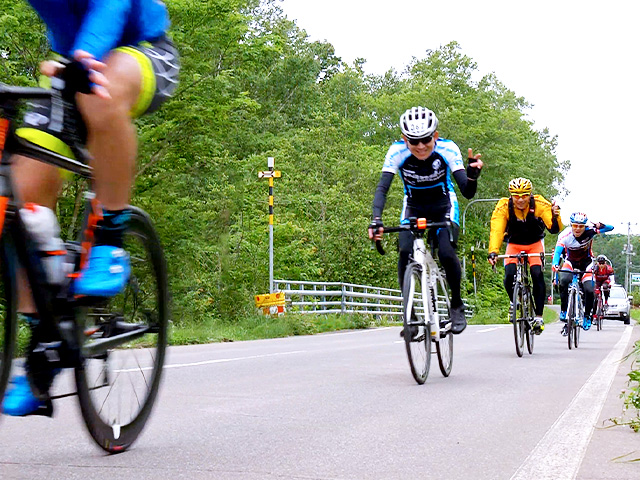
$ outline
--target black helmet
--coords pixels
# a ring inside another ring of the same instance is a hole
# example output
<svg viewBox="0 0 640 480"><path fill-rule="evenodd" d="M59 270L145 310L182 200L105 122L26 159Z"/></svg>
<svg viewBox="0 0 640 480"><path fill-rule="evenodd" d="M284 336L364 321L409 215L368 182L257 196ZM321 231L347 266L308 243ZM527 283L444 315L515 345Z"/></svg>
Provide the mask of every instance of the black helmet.
<svg viewBox="0 0 640 480"><path fill-rule="evenodd" d="M599 264L603 264L606 263L607 258L605 257L607 256L600 254L602 255L598 255L596 260Z"/></svg>

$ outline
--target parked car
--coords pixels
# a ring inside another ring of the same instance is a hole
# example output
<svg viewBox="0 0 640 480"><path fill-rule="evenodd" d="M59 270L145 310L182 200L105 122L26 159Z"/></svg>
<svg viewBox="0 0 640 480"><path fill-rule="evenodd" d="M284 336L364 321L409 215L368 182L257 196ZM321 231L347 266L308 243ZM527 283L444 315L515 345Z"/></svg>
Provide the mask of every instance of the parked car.
<svg viewBox="0 0 640 480"><path fill-rule="evenodd" d="M625 324L630 324L630 311L631 307L630 302L630 298L622 285L615 284L611 286L610 295L608 301L608 307L605 312L605 318L615 318L623 320Z"/></svg>

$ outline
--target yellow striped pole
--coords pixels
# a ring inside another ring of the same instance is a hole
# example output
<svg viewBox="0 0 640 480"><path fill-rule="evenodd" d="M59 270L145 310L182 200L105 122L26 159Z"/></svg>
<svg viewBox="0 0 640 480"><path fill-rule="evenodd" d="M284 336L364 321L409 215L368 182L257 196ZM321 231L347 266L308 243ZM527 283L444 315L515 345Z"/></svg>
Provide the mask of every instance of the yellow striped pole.
<svg viewBox="0 0 640 480"><path fill-rule="evenodd" d="M268 157L268 171L260 171L258 174L259 178L268 178L269 182L269 292L273 294L273 233L274 211L273 189L274 183L274 178L279 178L282 172L274 170L274 157Z"/></svg>

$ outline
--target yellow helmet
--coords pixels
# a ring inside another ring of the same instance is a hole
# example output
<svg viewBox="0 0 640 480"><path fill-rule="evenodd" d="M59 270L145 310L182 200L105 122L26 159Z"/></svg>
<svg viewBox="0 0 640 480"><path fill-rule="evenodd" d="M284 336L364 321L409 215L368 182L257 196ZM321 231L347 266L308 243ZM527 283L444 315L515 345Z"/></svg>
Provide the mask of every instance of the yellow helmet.
<svg viewBox="0 0 640 480"><path fill-rule="evenodd" d="M511 195L522 195L531 194L533 186L532 187L532 182L528 179L521 177L513 179L509 183L509 191Z"/></svg>

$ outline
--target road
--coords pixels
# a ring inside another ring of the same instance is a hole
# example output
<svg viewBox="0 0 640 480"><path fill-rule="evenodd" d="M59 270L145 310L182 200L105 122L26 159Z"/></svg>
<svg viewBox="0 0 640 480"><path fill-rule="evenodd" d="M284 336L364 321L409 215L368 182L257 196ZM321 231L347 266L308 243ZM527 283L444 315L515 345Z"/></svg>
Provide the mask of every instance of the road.
<svg viewBox="0 0 640 480"><path fill-rule="evenodd" d="M450 378L442 378L435 361L426 384L420 387L412 380L397 327L278 339L170 348L160 399L145 430L130 451L109 457L94 445L85 430L74 397L56 401L54 419L1 417L0 423L0 478L5 479L269 479L396 479L419 478L448 479L640 479L640 465L613 459L634 452L640 458L640 435L625 427L601 429L604 421L623 412L619 392L623 390L630 362L618 362L640 336L639 327L625 327L621 322L606 321L604 330L584 332L579 349L569 351L557 323L549 325L537 340L534 354L516 357L510 325L471 326L455 340L454 365ZM71 386L66 371L55 386L60 393Z"/></svg>

